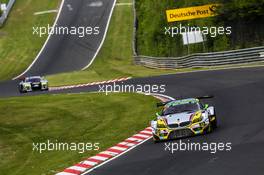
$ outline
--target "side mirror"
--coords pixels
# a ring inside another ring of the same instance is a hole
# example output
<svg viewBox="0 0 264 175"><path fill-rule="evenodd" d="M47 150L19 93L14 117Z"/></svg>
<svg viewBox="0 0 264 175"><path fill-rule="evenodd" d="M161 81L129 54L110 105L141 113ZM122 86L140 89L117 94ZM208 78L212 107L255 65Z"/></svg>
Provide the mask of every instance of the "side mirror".
<svg viewBox="0 0 264 175"><path fill-rule="evenodd" d="M165 103L163 102L159 102L155 105L158 107L161 107L165 105Z"/></svg>

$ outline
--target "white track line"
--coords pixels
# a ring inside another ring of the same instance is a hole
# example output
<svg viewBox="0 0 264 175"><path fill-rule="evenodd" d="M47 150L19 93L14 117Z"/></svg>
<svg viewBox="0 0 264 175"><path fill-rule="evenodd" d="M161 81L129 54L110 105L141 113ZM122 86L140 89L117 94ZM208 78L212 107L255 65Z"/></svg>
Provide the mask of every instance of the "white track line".
<svg viewBox="0 0 264 175"><path fill-rule="evenodd" d="M88 64L89 65L87 65L83 68L81 69L83 70L87 69L92 64L99 52L105 40L106 36L109 26L110 22L113 12L116 2L116 0L114 0L114 2L112 6L111 11L109 15L109 16L106 27L105 29L103 38L98 48L97 49L97 50L92 59Z"/></svg>
<svg viewBox="0 0 264 175"><path fill-rule="evenodd" d="M34 15L39 15L51 13L56 13L59 11L56 9L54 10L49 10L37 12L34 13Z"/></svg>
<svg viewBox="0 0 264 175"><path fill-rule="evenodd" d="M38 59L41 54L46 46L51 36L51 32L45 42L40 51L34 60L30 65L24 72L17 76L12 79L13 80L14 80L20 77L26 73L33 65ZM57 23L62 10L62 8L64 4L65 0L62 0L57 16L53 25L53 29Z"/></svg>
<svg viewBox="0 0 264 175"><path fill-rule="evenodd" d="M116 6L130 6L134 4L131 3L116 3Z"/></svg>

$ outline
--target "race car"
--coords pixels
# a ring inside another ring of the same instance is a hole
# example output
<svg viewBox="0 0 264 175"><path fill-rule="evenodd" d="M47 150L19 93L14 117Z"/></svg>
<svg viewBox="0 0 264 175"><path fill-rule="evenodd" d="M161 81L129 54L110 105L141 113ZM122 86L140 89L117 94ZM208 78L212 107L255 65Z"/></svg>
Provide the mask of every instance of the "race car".
<svg viewBox="0 0 264 175"><path fill-rule="evenodd" d="M32 77L28 77L21 79L23 80L19 83L19 87L18 87L20 92L23 93L32 91L37 90L46 90L50 89L48 87L48 82L44 77L36 76L30 76Z"/></svg>
<svg viewBox="0 0 264 175"><path fill-rule="evenodd" d="M168 140L187 137L212 132L217 126L217 122L216 115L214 107L207 104L203 104L200 99L211 98L213 96L206 96L202 97L192 98L177 100L170 101L163 103L158 103L157 105L158 107L163 106L162 112L156 113L157 118L151 122L152 133L153 135L153 140L156 142L164 140Z"/></svg>

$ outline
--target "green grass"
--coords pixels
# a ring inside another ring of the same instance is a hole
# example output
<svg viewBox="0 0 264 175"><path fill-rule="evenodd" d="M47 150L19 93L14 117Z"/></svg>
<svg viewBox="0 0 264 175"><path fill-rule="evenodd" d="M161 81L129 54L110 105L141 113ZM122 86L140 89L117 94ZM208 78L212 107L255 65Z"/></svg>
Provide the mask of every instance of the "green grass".
<svg viewBox="0 0 264 175"><path fill-rule="evenodd" d="M56 9L59 5L60 0L43 0L39 1L33 0L20 0L15 2L14 6L5 24L0 29L0 68L0 80L4 80L12 78L18 75L24 71L31 63L34 59L38 53L45 41L47 36L44 36L41 38L36 35L33 35L33 26L47 26L47 24L52 25L54 21L56 14L54 13L34 16L34 12L43 11L52 9Z"/></svg>
<svg viewBox="0 0 264 175"><path fill-rule="evenodd" d="M106 96L102 94L73 94L71 95L50 95L27 97L0 99L0 134L0 169L1 174L24 175L33 175L40 174L51 175L78 162L110 147L134 134L148 126L149 122L154 116L156 99L152 97L135 94L113 94ZM100 151L88 151L82 154L74 151L54 151L39 153L32 150L32 143L43 142L47 142L48 139L54 142L70 143L89 142L93 143L98 142L100 147Z"/></svg>
<svg viewBox="0 0 264 175"><path fill-rule="evenodd" d="M9 0L0 0L0 3L5 4L3 3L8 4Z"/></svg>

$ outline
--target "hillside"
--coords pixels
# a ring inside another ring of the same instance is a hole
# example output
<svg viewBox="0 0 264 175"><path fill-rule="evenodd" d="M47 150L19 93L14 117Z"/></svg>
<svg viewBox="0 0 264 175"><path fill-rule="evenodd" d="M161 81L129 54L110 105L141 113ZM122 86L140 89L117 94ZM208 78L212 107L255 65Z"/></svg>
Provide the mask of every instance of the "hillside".
<svg viewBox="0 0 264 175"><path fill-rule="evenodd" d="M136 1L137 21L137 50L139 55L162 56L181 56L193 53L207 52L220 51L243 48L264 45L264 36L263 32L264 26L264 0L253 0L249 2L245 0L220 0L216 1L214 0L186 0L176 1L172 0L164 1L155 1L145 0L143 1ZM189 46L183 45L182 36L179 34L173 37L164 34L165 30L165 27L181 27L179 26L204 27L211 29L211 33L216 32L212 29L222 27L226 28L231 26L231 35L226 34L214 36L210 35L205 35L204 37L205 41L201 43L191 44ZM214 3L223 4L218 7L218 16L191 20L168 23L166 17L165 10L211 4Z"/></svg>

